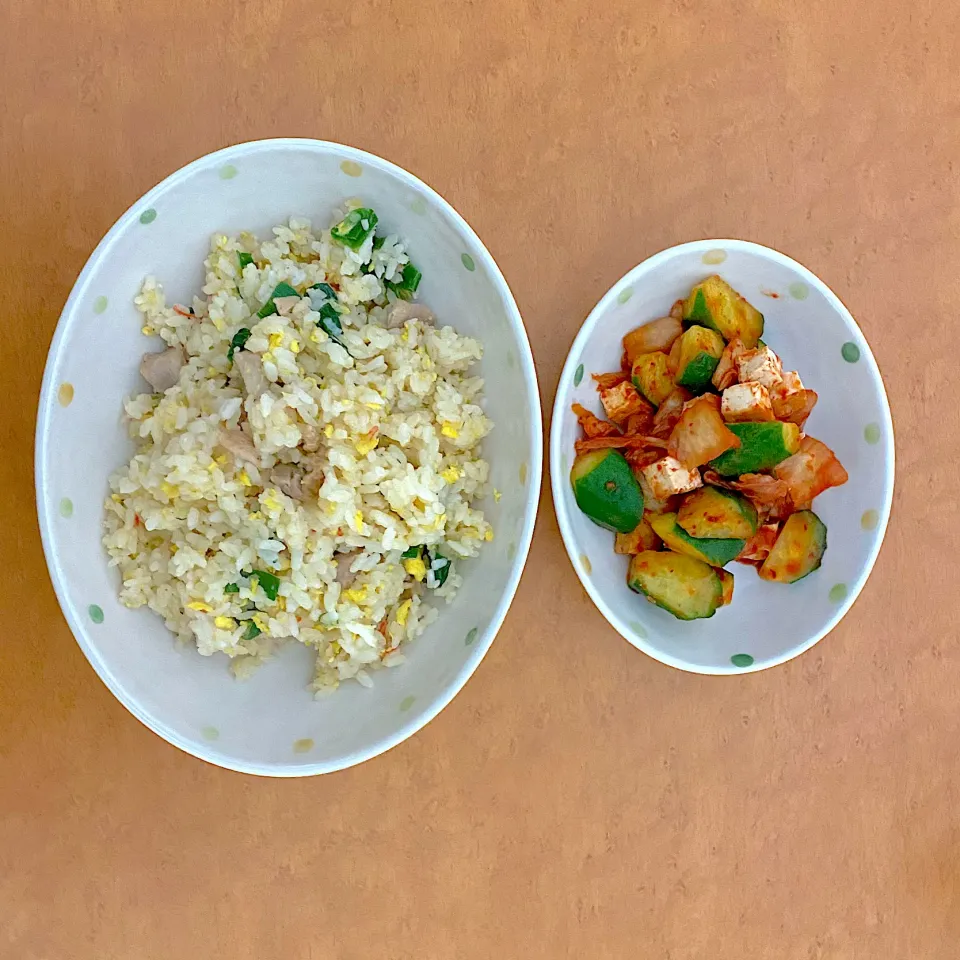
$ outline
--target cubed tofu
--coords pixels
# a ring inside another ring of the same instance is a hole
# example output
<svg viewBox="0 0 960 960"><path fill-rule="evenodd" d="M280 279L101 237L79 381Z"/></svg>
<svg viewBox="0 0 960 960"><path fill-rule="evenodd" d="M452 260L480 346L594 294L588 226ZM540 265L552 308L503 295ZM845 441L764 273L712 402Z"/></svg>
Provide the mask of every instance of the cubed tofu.
<svg viewBox="0 0 960 960"><path fill-rule="evenodd" d="M782 380L783 374L781 361L769 347L764 346L751 350L746 351L737 359L737 372L739 382L744 383L750 381L758 382L769 390Z"/></svg>
<svg viewBox="0 0 960 960"><path fill-rule="evenodd" d="M794 371L787 371L782 373L781 380L770 389L770 398L782 401L786 400L790 397L803 392L805 388L798 373Z"/></svg>
<svg viewBox="0 0 960 960"><path fill-rule="evenodd" d="M678 460L669 455L641 469L654 497L658 500L664 500L673 495L689 492L702 486L702 480L698 469L689 470Z"/></svg>
<svg viewBox="0 0 960 960"><path fill-rule="evenodd" d="M632 415L650 409L649 405L640 395L631 382L626 381L616 386L600 390L600 399L608 418L615 423L620 424L624 422Z"/></svg>
<svg viewBox="0 0 960 960"><path fill-rule="evenodd" d="M755 381L746 382L732 385L723 391L721 403L721 415L726 422L768 421L775 419L770 394L765 386Z"/></svg>

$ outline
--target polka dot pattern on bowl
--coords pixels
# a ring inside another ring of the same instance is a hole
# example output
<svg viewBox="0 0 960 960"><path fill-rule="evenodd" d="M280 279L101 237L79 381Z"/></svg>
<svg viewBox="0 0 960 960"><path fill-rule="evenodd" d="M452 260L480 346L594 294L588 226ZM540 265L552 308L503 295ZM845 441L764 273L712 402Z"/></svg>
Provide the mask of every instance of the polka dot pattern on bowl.
<svg viewBox="0 0 960 960"><path fill-rule="evenodd" d="M848 341L842 345L841 354L845 361L852 364L857 362L860 358L860 349L855 343Z"/></svg>

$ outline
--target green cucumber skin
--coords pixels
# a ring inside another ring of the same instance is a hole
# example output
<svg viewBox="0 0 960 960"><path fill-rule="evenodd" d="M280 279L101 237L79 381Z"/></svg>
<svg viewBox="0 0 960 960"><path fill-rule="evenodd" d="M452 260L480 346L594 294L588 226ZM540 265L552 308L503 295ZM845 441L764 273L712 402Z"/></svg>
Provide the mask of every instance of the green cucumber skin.
<svg viewBox="0 0 960 960"><path fill-rule="evenodd" d="M571 471L571 482L578 507L591 520L604 528L623 533L631 533L643 518L643 493L628 463L620 453L614 450L604 451L605 456L595 458L590 469L582 475L578 475L578 466L583 467L584 459L578 458ZM615 489L607 489L607 483L614 483Z"/></svg>
<svg viewBox="0 0 960 960"><path fill-rule="evenodd" d="M747 473L755 473L772 468L792 454L783 443L783 425L777 422L746 422L726 424L728 428L741 440L741 446L728 450L710 462L709 466L722 476L737 476Z"/></svg>

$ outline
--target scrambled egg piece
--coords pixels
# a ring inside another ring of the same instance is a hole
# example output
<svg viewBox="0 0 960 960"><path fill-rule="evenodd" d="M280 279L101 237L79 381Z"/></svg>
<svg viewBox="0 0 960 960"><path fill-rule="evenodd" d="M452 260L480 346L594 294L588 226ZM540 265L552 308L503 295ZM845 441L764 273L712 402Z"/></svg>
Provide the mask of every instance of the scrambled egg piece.
<svg viewBox="0 0 960 960"><path fill-rule="evenodd" d="M194 610L200 612L207 613L212 612L212 607L207 603L200 601L191 601L186 605L188 609Z"/></svg>
<svg viewBox="0 0 960 960"><path fill-rule="evenodd" d="M454 423L448 421L444 421L441 428L441 434L451 439L457 439L459 436L459 431Z"/></svg>
<svg viewBox="0 0 960 960"><path fill-rule="evenodd" d="M396 612L396 621L402 626L406 624L412 604L412 600L408 599L399 605Z"/></svg>
<svg viewBox="0 0 960 960"><path fill-rule="evenodd" d="M344 590L342 596L346 599L358 605L362 603L366 600L368 592L367 587L364 586L360 588Z"/></svg>
<svg viewBox="0 0 960 960"><path fill-rule="evenodd" d="M420 557L403 559L403 564L405 571L419 581L423 581L426 576L426 565Z"/></svg>

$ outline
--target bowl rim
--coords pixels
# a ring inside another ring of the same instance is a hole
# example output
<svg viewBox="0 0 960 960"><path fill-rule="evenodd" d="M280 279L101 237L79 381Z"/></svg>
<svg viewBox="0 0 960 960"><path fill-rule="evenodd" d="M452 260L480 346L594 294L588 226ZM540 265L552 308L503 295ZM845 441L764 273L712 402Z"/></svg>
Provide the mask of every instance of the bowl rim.
<svg viewBox="0 0 960 960"><path fill-rule="evenodd" d="M633 267L612 285L596 304L582 324L570 348L559 379L551 416L549 467L553 504L565 550L582 585L605 620L630 644L661 663L693 674L723 676L753 673L779 666L803 654L834 629L856 601L873 569L883 543L891 512L895 472L894 434L890 407L880 371L866 338L848 309L834 292L807 267L777 250L755 242L736 239L714 238L681 243L656 252ZM701 253L716 249L747 253L792 269L831 304L856 339L880 401L884 460L882 506L871 552L861 574L848 590L847 597L820 631L776 657L744 667L729 665L711 667L690 662L671 655L635 635L607 604L578 560L579 553L571 519L564 500L566 477L562 466L561 423L567 412L565 398L569 398L574 374L585 345L592 336L601 317L624 289L643 281L644 276L662 263L681 253Z"/></svg>
<svg viewBox="0 0 960 960"><path fill-rule="evenodd" d="M543 462L542 414L538 381L529 340L516 300L496 261L465 218L438 192L401 166L367 151L334 141L290 137L245 141L205 154L177 169L133 202L104 235L84 264L61 311L47 354L37 412L34 456L36 505L45 560L60 608L74 637L96 674L125 708L155 734L186 753L214 765L241 773L281 778L305 777L347 769L386 752L418 732L447 706L468 681L491 646L502 625L517 590L529 552L538 512ZM482 264L498 292L517 341L518 366L530 390L528 421L531 439L523 523L516 540L516 548L507 582L486 629L471 647L464 664L425 709L367 747L327 761L310 764L279 763L261 764L231 758L200 739L186 739L142 706L115 675L92 642L83 617L70 598L53 531L55 521L45 466L55 402L54 372L66 332L95 270L143 208L152 204L198 171L216 168L229 161L260 152L293 148L352 160L387 173L436 206L456 225L476 263Z"/></svg>

